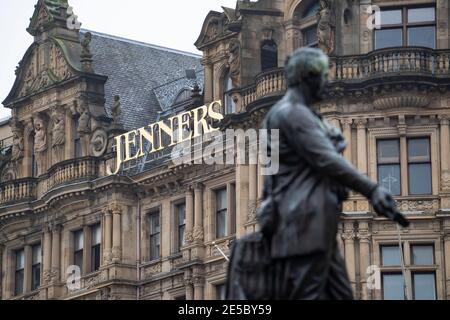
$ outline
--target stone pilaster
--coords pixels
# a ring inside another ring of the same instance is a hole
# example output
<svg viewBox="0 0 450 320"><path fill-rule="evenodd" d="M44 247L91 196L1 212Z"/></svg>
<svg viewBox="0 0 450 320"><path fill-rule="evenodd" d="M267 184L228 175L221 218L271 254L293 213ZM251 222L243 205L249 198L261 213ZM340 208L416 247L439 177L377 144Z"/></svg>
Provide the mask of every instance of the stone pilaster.
<svg viewBox="0 0 450 320"><path fill-rule="evenodd" d="M203 184L199 183L198 182L195 186L195 225L193 231L193 238L195 242L199 242L199 243L203 242L204 238L203 209L203 188L204 190Z"/></svg>
<svg viewBox="0 0 450 320"><path fill-rule="evenodd" d="M113 218L111 210L109 208L105 208L103 211L104 231L104 238L103 255L103 259L105 264L109 264L112 260L112 248Z"/></svg>
<svg viewBox="0 0 450 320"><path fill-rule="evenodd" d="M258 176L258 168L256 164L250 164L249 167L249 201L248 218L248 222L253 222L256 217L256 210L258 195L258 186L257 182Z"/></svg>
<svg viewBox="0 0 450 320"><path fill-rule="evenodd" d="M60 259L61 245L61 241L60 234L61 230L60 226L54 226L52 230L52 248L51 269L51 281L55 282L60 281Z"/></svg>
<svg viewBox="0 0 450 320"><path fill-rule="evenodd" d="M30 292L31 290L31 279L32 271L31 273L32 267L32 248L29 244L24 247L24 255L25 261L24 270L23 291L25 294Z"/></svg>
<svg viewBox="0 0 450 320"><path fill-rule="evenodd" d="M116 204L111 207L111 209L113 217L113 229L112 252L112 262L116 263L120 261L122 256L121 237L121 221L123 210L122 206Z"/></svg>
<svg viewBox="0 0 450 320"><path fill-rule="evenodd" d="M359 222L359 227L357 235L359 241L360 259L360 274L361 278L360 282L361 288L361 300L371 300L371 294L367 286L367 270L371 263L370 248L371 240L371 236L369 228L369 223L366 221L362 222Z"/></svg>
<svg viewBox="0 0 450 320"><path fill-rule="evenodd" d="M186 244L189 244L193 242L193 238L194 218L194 196L192 188L189 187L187 191L186 192L186 229L185 236Z"/></svg>
<svg viewBox="0 0 450 320"><path fill-rule="evenodd" d="M202 63L204 67L205 71L205 75L204 94L204 99L205 103L208 103L213 101L213 84L214 74L213 67L210 61L208 60L203 60Z"/></svg>
<svg viewBox="0 0 450 320"><path fill-rule="evenodd" d="M43 284L48 284L51 280L52 258L52 233L49 227L45 227L44 229L43 240L43 244L42 248L43 252L43 278L42 280Z"/></svg>
<svg viewBox="0 0 450 320"><path fill-rule="evenodd" d="M440 143L441 165L441 191L445 193L450 193L450 131L449 120L447 116L440 116Z"/></svg>
<svg viewBox="0 0 450 320"><path fill-rule="evenodd" d="M205 280L203 276L199 275L195 275L193 276L194 294L194 300L195 300L199 301L204 300L204 292Z"/></svg>
<svg viewBox="0 0 450 320"><path fill-rule="evenodd" d="M352 144L352 123L353 123L352 119L342 119L341 122L343 130L343 135L346 140L348 144L348 145L343 155L350 162L352 162L352 152L351 148Z"/></svg>
<svg viewBox="0 0 450 320"><path fill-rule="evenodd" d="M344 231L343 235L345 251L345 258L346 266L348 274L351 284L353 292L356 293L356 283L355 260L355 246L354 242L355 236L353 225L353 223L344 223Z"/></svg>

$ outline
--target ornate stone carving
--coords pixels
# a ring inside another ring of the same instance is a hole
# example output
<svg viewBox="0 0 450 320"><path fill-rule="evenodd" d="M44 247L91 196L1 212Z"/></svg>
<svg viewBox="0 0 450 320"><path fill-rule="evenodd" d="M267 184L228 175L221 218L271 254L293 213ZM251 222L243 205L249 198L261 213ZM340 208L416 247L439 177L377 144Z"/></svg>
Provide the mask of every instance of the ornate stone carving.
<svg viewBox="0 0 450 320"><path fill-rule="evenodd" d="M450 192L450 171L443 171L441 175L441 187L442 191L446 192Z"/></svg>
<svg viewBox="0 0 450 320"><path fill-rule="evenodd" d="M219 30L219 21L216 19L212 20L208 25L205 37L205 41L210 41L214 39L218 36Z"/></svg>
<svg viewBox="0 0 450 320"><path fill-rule="evenodd" d="M38 114L34 119L34 128L35 134L34 151L38 167L38 174L41 174L43 169L45 165L45 158L44 154L47 149L47 138L46 127L45 122L41 115Z"/></svg>
<svg viewBox="0 0 450 320"><path fill-rule="evenodd" d="M119 124L119 119L122 113L120 98L119 94L114 97L114 103L112 107L112 115L114 122L115 125Z"/></svg>
<svg viewBox="0 0 450 320"><path fill-rule="evenodd" d="M419 95L410 93L412 94L405 95L385 96L377 98L373 101L373 105L375 109L380 110L389 110L401 108L424 108L430 106L430 98L425 95Z"/></svg>
<svg viewBox="0 0 450 320"><path fill-rule="evenodd" d="M204 232L203 228L199 226L195 226L193 230L193 237L194 241L203 241L204 239Z"/></svg>
<svg viewBox="0 0 450 320"><path fill-rule="evenodd" d="M119 215L123 213L123 207L121 205L117 204L112 204L110 208L110 209L113 215L114 214L119 214Z"/></svg>
<svg viewBox="0 0 450 320"><path fill-rule="evenodd" d="M344 230L344 231L342 235L343 240L346 241L353 241L355 239L356 235L353 230Z"/></svg>
<svg viewBox="0 0 450 320"><path fill-rule="evenodd" d="M13 121L11 125L11 129L13 134L13 140L12 153L11 160L13 161L17 161L23 158L24 154L24 144L23 133L23 129L20 124L16 121Z"/></svg>
<svg viewBox="0 0 450 320"><path fill-rule="evenodd" d="M237 87L239 83L239 79L241 63L241 45L239 41L240 40L234 39L232 40L231 40L228 47L229 57L228 61L229 71L230 76L233 82L233 86Z"/></svg>
<svg viewBox="0 0 450 320"><path fill-rule="evenodd" d="M108 143L108 136L105 130L100 128L98 128L92 135L90 142L90 152L92 156L98 157L102 156L106 151Z"/></svg>
<svg viewBox="0 0 450 320"><path fill-rule="evenodd" d="M90 49L90 44L92 40L92 35L90 32L86 32L84 35L83 39L81 41L82 52L81 53L81 57L91 57L92 55Z"/></svg>
<svg viewBox="0 0 450 320"><path fill-rule="evenodd" d="M77 130L79 134L86 134L90 133L90 120L91 118L88 106L83 102L84 103L77 104L76 108L78 113L80 116L78 122L78 126Z"/></svg>
<svg viewBox="0 0 450 320"><path fill-rule="evenodd" d="M192 230L186 230L185 234L185 238L186 244L189 244L193 242L194 241L194 237L193 232Z"/></svg>
<svg viewBox="0 0 450 320"><path fill-rule="evenodd" d="M439 210L439 200L435 199L436 200L424 200L412 201L406 200L397 202L397 205L400 210L404 212L411 212L418 211L433 212Z"/></svg>
<svg viewBox="0 0 450 320"><path fill-rule="evenodd" d="M155 275L160 274L162 271L162 265L161 263L157 263L157 264L152 265L146 268L145 267L144 275L145 279L148 279L154 276Z"/></svg>
<svg viewBox="0 0 450 320"><path fill-rule="evenodd" d="M257 202L255 201L249 201L248 210L247 220L248 222L252 222L256 220Z"/></svg>
<svg viewBox="0 0 450 320"><path fill-rule="evenodd" d="M65 118L64 113L57 109L53 109L51 116L53 124L52 135L52 142L53 154L55 155L57 163L64 160L64 155L65 133Z"/></svg>
<svg viewBox="0 0 450 320"><path fill-rule="evenodd" d="M333 1L331 0L320 0L320 8L317 14L318 22L318 42L319 48L323 51L328 55L333 54L335 47L335 18L333 13L334 11L332 7Z"/></svg>

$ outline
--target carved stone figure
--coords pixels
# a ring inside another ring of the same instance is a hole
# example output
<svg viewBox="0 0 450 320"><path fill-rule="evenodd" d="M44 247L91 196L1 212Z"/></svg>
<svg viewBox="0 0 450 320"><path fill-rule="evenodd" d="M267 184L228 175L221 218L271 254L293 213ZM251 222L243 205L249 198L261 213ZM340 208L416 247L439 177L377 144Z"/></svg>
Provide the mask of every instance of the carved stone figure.
<svg viewBox="0 0 450 320"><path fill-rule="evenodd" d="M43 168L45 164L45 158L44 154L47 149L47 135L46 130L45 123L41 116L39 115L35 117L34 122L35 139L34 146L34 151L38 167L38 175L42 173Z"/></svg>
<svg viewBox="0 0 450 320"><path fill-rule="evenodd" d="M332 4L333 4L332 0L320 0L320 8L317 14L318 20L318 45L321 50L328 55L333 54L335 47L335 21Z"/></svg>
<svg viewBox="0 0 450 320"><path fill-rule="evenodd" d="M12 154L11 159L12 161L16 161L22 159L24 154L24 144L23 133L18 126L17 126L13 124L12 127L13 139Z"/></svg>
<svg viewBox="0 0 450 320"><path fill-rule="evenodd" d="M55 157L55 162L63 161L64 157L65 132L65 125L64 114L57 110L53 110L52 115L53 124L52 137L52 143L53 153Z"/></svg>
<svg viewBox="0 0 450 320"><path fill-rule="evenodd" d="M328 125L312 106L321 100L328 78L329 58L319 49L303 48L294 52L287 62L286 71L288 90L283 99L270 109L264 122L265 130L280 130L278 141L268 141L268 155L277 147L280 155L279 171L265 178L264 199L256 215L262 231L237 241L233 248L229 271L227 293L228 299L271 299L294 300L352 299L353 295L345 265L337 243L338 224L343 202L348 196L347 188L356 191L369 199L377 213L399 223L403 226L408 226L408 221L397 209L393 197L355 168L340 154L346 147L346 142L340 131Z"/></svg>
<svg viewBox="0 0 450 320"><path fill-rule="evenodd" d="M117 94L114 98L114 103L112 107L112 115L114 122L114 124L118 124L119 123L119 119L122 113L121 107L120 96L118 95Z"/></svg>
<svg viewBox="0 0 450 320"><path fill-rule="evenodd" d="M90 49L90 44L92 40L92 35L90 32L86 32L88 33L85 33L83 38L81 42L82 50L81 56L84 57L88 57L92 56Z"/></svg>
<svg viewBox="0 0 450 320"><path fill-rule="evenodd" d="M77 129L80 134L85 134L90 132L90 118L91 118L88 107L82 103L78 105L78 112L80 115L80 117L78 121L78 129Z"/></svg>
<svg viewBox="0 0 450 320"><path fill-rule="evenodd" d="M230 42L228 50L229 50L229 55L228 64L229 68L230 76L233 82L233 85L237 86L238 82L238 78L240 73L240 65L241 61L240 56L241 47L240 42L236 39L235 39Z"/></svg>

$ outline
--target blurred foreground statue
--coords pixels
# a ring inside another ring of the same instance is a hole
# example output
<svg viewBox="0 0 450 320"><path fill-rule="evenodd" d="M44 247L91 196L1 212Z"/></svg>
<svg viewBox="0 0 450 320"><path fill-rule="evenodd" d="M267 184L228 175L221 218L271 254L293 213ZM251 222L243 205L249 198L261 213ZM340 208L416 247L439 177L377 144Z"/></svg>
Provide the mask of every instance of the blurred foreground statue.
<svg viewBox="0 0 450 320"><path fill-rule="evenodd" d="M348 188L360 193L370 200L376 212L404 226L408 226L408 221L396 208L395 202L391 195L354 168L341 154L346 147L346 142L339 129L329 126L311 106L320 101L327 83L329 59L320 49L302 48L293 53L286 63L288 90L284 98L269 111L264 124L267 130L280 129L280 141L269 141L269 154L272 147L278 144L280 153L280 168L278 173L266 177L263 203L258 212L258 221L262 231L240 239L233 246L227 285L227 298L231 300L267 300L271 299L292 300L351 300L353 296L344 261L337 245L337 227L343 201L347 198Z"/></svg>

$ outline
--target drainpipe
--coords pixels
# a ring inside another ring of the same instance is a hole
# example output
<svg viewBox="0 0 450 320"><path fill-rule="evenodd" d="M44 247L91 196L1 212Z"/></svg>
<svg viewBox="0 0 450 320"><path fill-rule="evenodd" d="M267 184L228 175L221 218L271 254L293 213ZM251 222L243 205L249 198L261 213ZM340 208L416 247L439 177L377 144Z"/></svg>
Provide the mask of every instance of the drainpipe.
<svg viewBox="0 0 450 320"><path fill-rule="evenodd" d="M141 300L140 299L140 286L139 286L141 279L140 267L141 261L141 198L139 190L138 190L137 194L138 200L137 205L136 226L136 258L137 256L136 265L137 280L136 295L137 301Z"/></svg>

